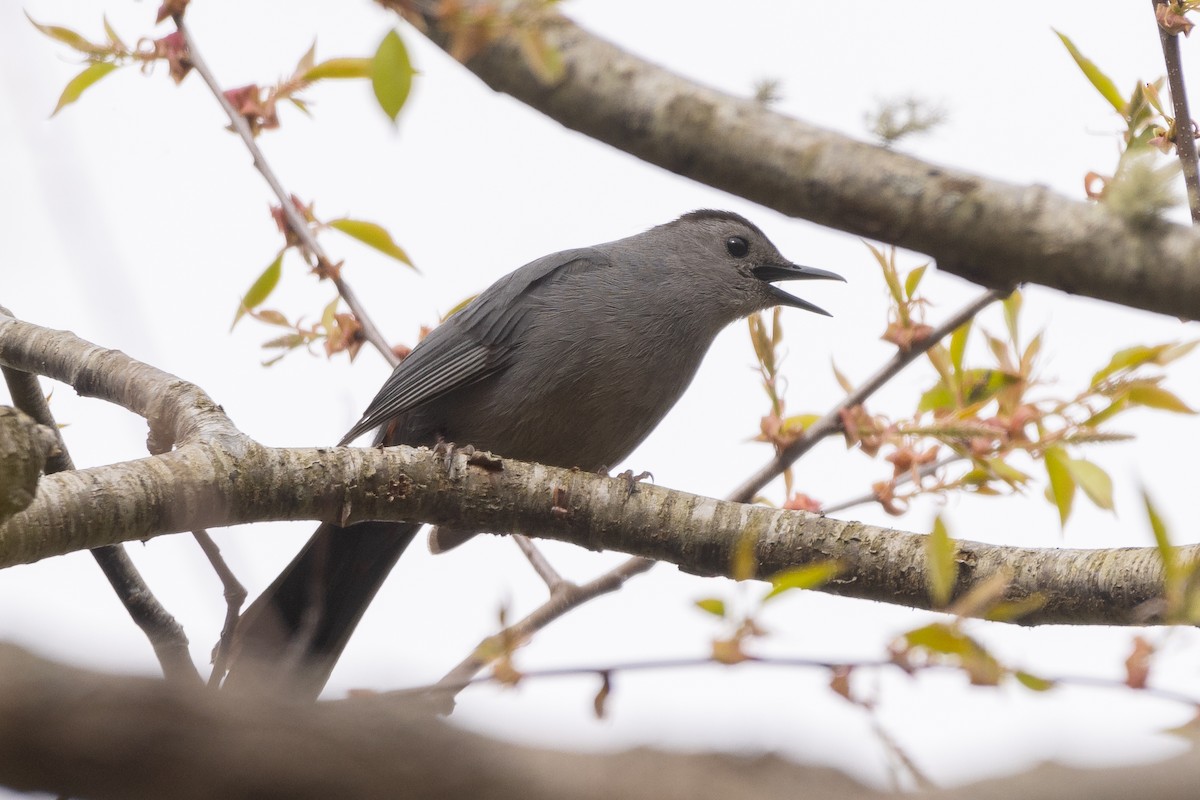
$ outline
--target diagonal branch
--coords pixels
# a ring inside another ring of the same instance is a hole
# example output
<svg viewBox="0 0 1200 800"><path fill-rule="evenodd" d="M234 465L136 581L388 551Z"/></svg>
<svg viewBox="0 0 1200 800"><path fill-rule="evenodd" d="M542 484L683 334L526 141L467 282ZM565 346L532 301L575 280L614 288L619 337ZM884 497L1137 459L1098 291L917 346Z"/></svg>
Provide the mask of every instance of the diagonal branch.
<svg viewBox="0 0 1200 800"><path fill-rule="evenodd" d="M181 625L158 600L144 580L122 545L112 544L91 549L92 555L130 617L146 636L152 647L165 677L183 682L199 682L199 675L188 651L188 640ZM56 437L56 452L46 459L44 471L47 475L75 469L63 438L35 375L5 366L1 369L14 403Z"/></svg>
<svg viewBox="0 0 1200 800"><path fill-rule="evenodd" d="M377 327L356 295L326 254L265 158L246 119L233 107L200 53L195 41L179 13L173 20L186 41L188 58L230 120L232 127L242 140L252 157L253 163L281 204L281 209L289 227L302 244L302 250L311 267L322 267L322 274L328 275L362 327L364 336L380 353L391 367L395 367L399 362L399 358Z"/></svg>
<svg viewBox="0 0 1200 800"><path fill-rule="evenodd" d="M940 269L991 287L1003 288L1027 282L1188 319L1200 319L1200 235L1183 226L1168 223L1143 231L1134 230L1104 207L1072 200L1040 186L1020 186L929 163L857 141L780 114L750 99L738 98L698 85L598 38L559 14L547 14L538 31L562 59L562 78L547 85L525 61L519 43L501 38L467 61L466 66L493 89L510 94L563 125L669 170L792 216L931 255ZM451 34L436 10L441 4L421 4L425 32L439 47L450 48ZM417 5L405 0L380 0L401 14Z"/></svg>
<svg viewBox="0 0 1200 800"><path fill-rule="evenodd" d="M986 306L1006 296L1008 291L988 290L937 327L926 337L907 349L899 348L890 360L873 375L821 418L806 429L804 435L780 451L775 458L730 495L731 501L750 502L762 488L784 471L825 437L842 429L841 413L861 404L909 364L974 317Z"/></svg>

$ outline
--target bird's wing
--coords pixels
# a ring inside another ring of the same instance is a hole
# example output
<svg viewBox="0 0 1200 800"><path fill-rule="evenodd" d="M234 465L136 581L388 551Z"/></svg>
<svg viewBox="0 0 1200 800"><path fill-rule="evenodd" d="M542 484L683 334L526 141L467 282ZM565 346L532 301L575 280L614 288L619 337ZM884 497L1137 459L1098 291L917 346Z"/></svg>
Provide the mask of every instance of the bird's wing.
<svg viewBox="0 0 1200 800"><path fill-rule="evenodd" d="M416 407L434 400L447 393L480 380L504 367L524 327L532 305L524 296L534 292L555 275L580 269L589 269L608 261L598 252L586 249L566 251L541 258L500 279L462 310L430 333L393 371L361 418L341 440L342 445Z"/></svg>

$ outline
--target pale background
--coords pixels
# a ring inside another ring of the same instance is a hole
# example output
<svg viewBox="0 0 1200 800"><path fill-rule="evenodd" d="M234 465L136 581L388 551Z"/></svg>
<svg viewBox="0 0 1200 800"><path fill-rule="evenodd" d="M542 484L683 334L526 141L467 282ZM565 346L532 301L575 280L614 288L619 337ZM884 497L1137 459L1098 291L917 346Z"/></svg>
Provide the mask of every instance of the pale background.
<svg viewBox="0 0 1200 800"><path fill-rule="evenodd" d="M891 350L879 340L887 301L875 266L860 240L795 220L664 172L563 128L483 84L392 16L367 3L225 2L195 3L188 16L206 57L225 86L271 82L288 71L317 35L319 58L369 55L388 28L398 27L421 74L396 130L378 112L366 82L322 84L308 92L316 120L285 107L282 129L259 140L285 185L328 219L345 214L386 224L424 273L420 276L340 236L323 240L390 339L413 344L418 329L517 265L555 250L620 238L699 207L729 208L755 219L789 258L844 273L849 285L805 284L805 296L834 313L832 320L786 310L790 410L822 411L838 399L830 357L854 380L870 374ZM295 354L264 370L258 345L275 333L249 319L227 333L238 297L273 256L279 240L266 210L274 201L197 75L176 88L161 69L147 79L131 68L108 77L53 120L46 119L62 87L80 68L73 54L36 33L14 2L0 7L0 303L34 323L68 329L200 384L249 435L271 446L329 444L351 425L388 372L381 358L366 348L355 365ZM1121 123L1076 69L1050 28L1062 29L1128 93L1135 80L1164 73L1149 3L1043 4L965 7L960 3L688 3L576 0L563 9L588 28L691 78L746 96L760 77L781 80L780 111L863 138L863 116L881 100L913 94L944 106L950 117L935 134L900 145L922 158L1081 197L1084 173L1112 171ZM865 713L829 692L823 672L745 667L616 676L607 720L591 716L596 678L529 681L516 689L476 688L463 693L455 720L471 728L538 744L601 749L635 745L779 752L885 784L888 761ZM1164 758L1184 746L1161 731L1191 718L1186 707L1122 691L1066 689L1039 696L1017 687L969 689L963 676L863 673L854 688L879 700L879 721L929 777L950 783L1017 770L1046 759L1096 765ZM544 589L510 541L486 536L438 559L416 547L406 554L358 631L326 694L433 682L494 628L502 603L517 617L542 602ZM1138 492L1148 486L1181 542L1193 540L1195 419L1135 411L1120 422L1141 441L1091 451L1117 483L1117 516L1095 512L1082 497L1065 533L1037 488L1023 498L923 503L898 521L871 507L849 512L857 518L926 532L939 508L958 537L1024 545L1096 547L1150 542ZM749 442L765 409L743 324L724 333L685 399L627 464L670 487L722 497L768 458L767 446ZM527 669L702 655L721 626L691 606L698 597L753 598L764 589L686 576L666 564L545 630L517 659ZM0 637L63 660L113 671L154 674L154 657L86 553L0 572ZM1197 337L1196 328L1165 318L1034 288L1027 292L1026 331L1047 328L1048 374L1071 394L1119 347ZM837 659L880 658L889 639L937 615L795 592L768 609L766 652ZM1132 630L969 625L1005 661L1039 674L1121 678ZM198 663L206 663L224 612L219 585L189 536L128 546L153 590L187 628ZM144 421L56 385L51 402L78 466L144 456ZM213 532L253 597L292 555L312 526L277 524ZM799 464L797 485L829 503L859 494L889 471L830 440ZM100 38L102 9L127 41L151 32L152 3L28 1L31 16ZM1153 681L1185 690L1196 685L1200 635L1182 630L1149 633L1163 648ZM334 291L309 279L293 255L271 306L314 318ZM622 559L551 543L544 548L566 575L583 581ZM926 276L935 323L980 291L952 276ZM900 413L932 379L920 364L892 384L870 408ZM1169 384L1192 404L1200 403L1195 360L1179 363ZM995 331L1003 326L995 309L982 318Z"/></svg>

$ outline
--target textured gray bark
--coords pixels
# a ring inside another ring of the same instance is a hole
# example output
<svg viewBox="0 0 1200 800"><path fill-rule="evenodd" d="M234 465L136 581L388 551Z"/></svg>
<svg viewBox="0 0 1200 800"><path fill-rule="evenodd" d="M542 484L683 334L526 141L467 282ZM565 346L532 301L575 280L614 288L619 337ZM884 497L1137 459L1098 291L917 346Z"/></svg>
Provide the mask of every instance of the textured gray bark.
<svg viewBox="0 0 1200 800"><path fill-rule="evenodd" d="M1021 186L922 161L787 117L753 100L735 97L698 85L595 36L560 15L548 14L542 30L565 64L563 79L548 86L531 70L517 45L501 39L467 61L466 66L493 89L509 94L564 125L673 172L799 218L927 254L936 259L938 268L990 287L1007 288L1026 282L1189 319L1200 318L1200 233L1174 223L1135 228L1099 205L1069 199L1041 186ZM424 14L426 33L437 44L447 48L452 40L434 13ZM384 0L384 6L400 8L401 0Z"/></svg>

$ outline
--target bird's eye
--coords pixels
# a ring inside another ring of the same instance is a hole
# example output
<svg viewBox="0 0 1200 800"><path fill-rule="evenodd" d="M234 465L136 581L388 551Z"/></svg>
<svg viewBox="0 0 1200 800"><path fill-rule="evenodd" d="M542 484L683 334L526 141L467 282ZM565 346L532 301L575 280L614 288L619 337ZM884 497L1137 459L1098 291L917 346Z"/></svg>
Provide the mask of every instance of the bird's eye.
<svg viewBox="0 0 1200 800"><path fill-rule="evenodd" d="M734 236L726 239L725 246L728 253L735 258L740 258L746 256L749 250L748 242L743 237Z"/></svg>

